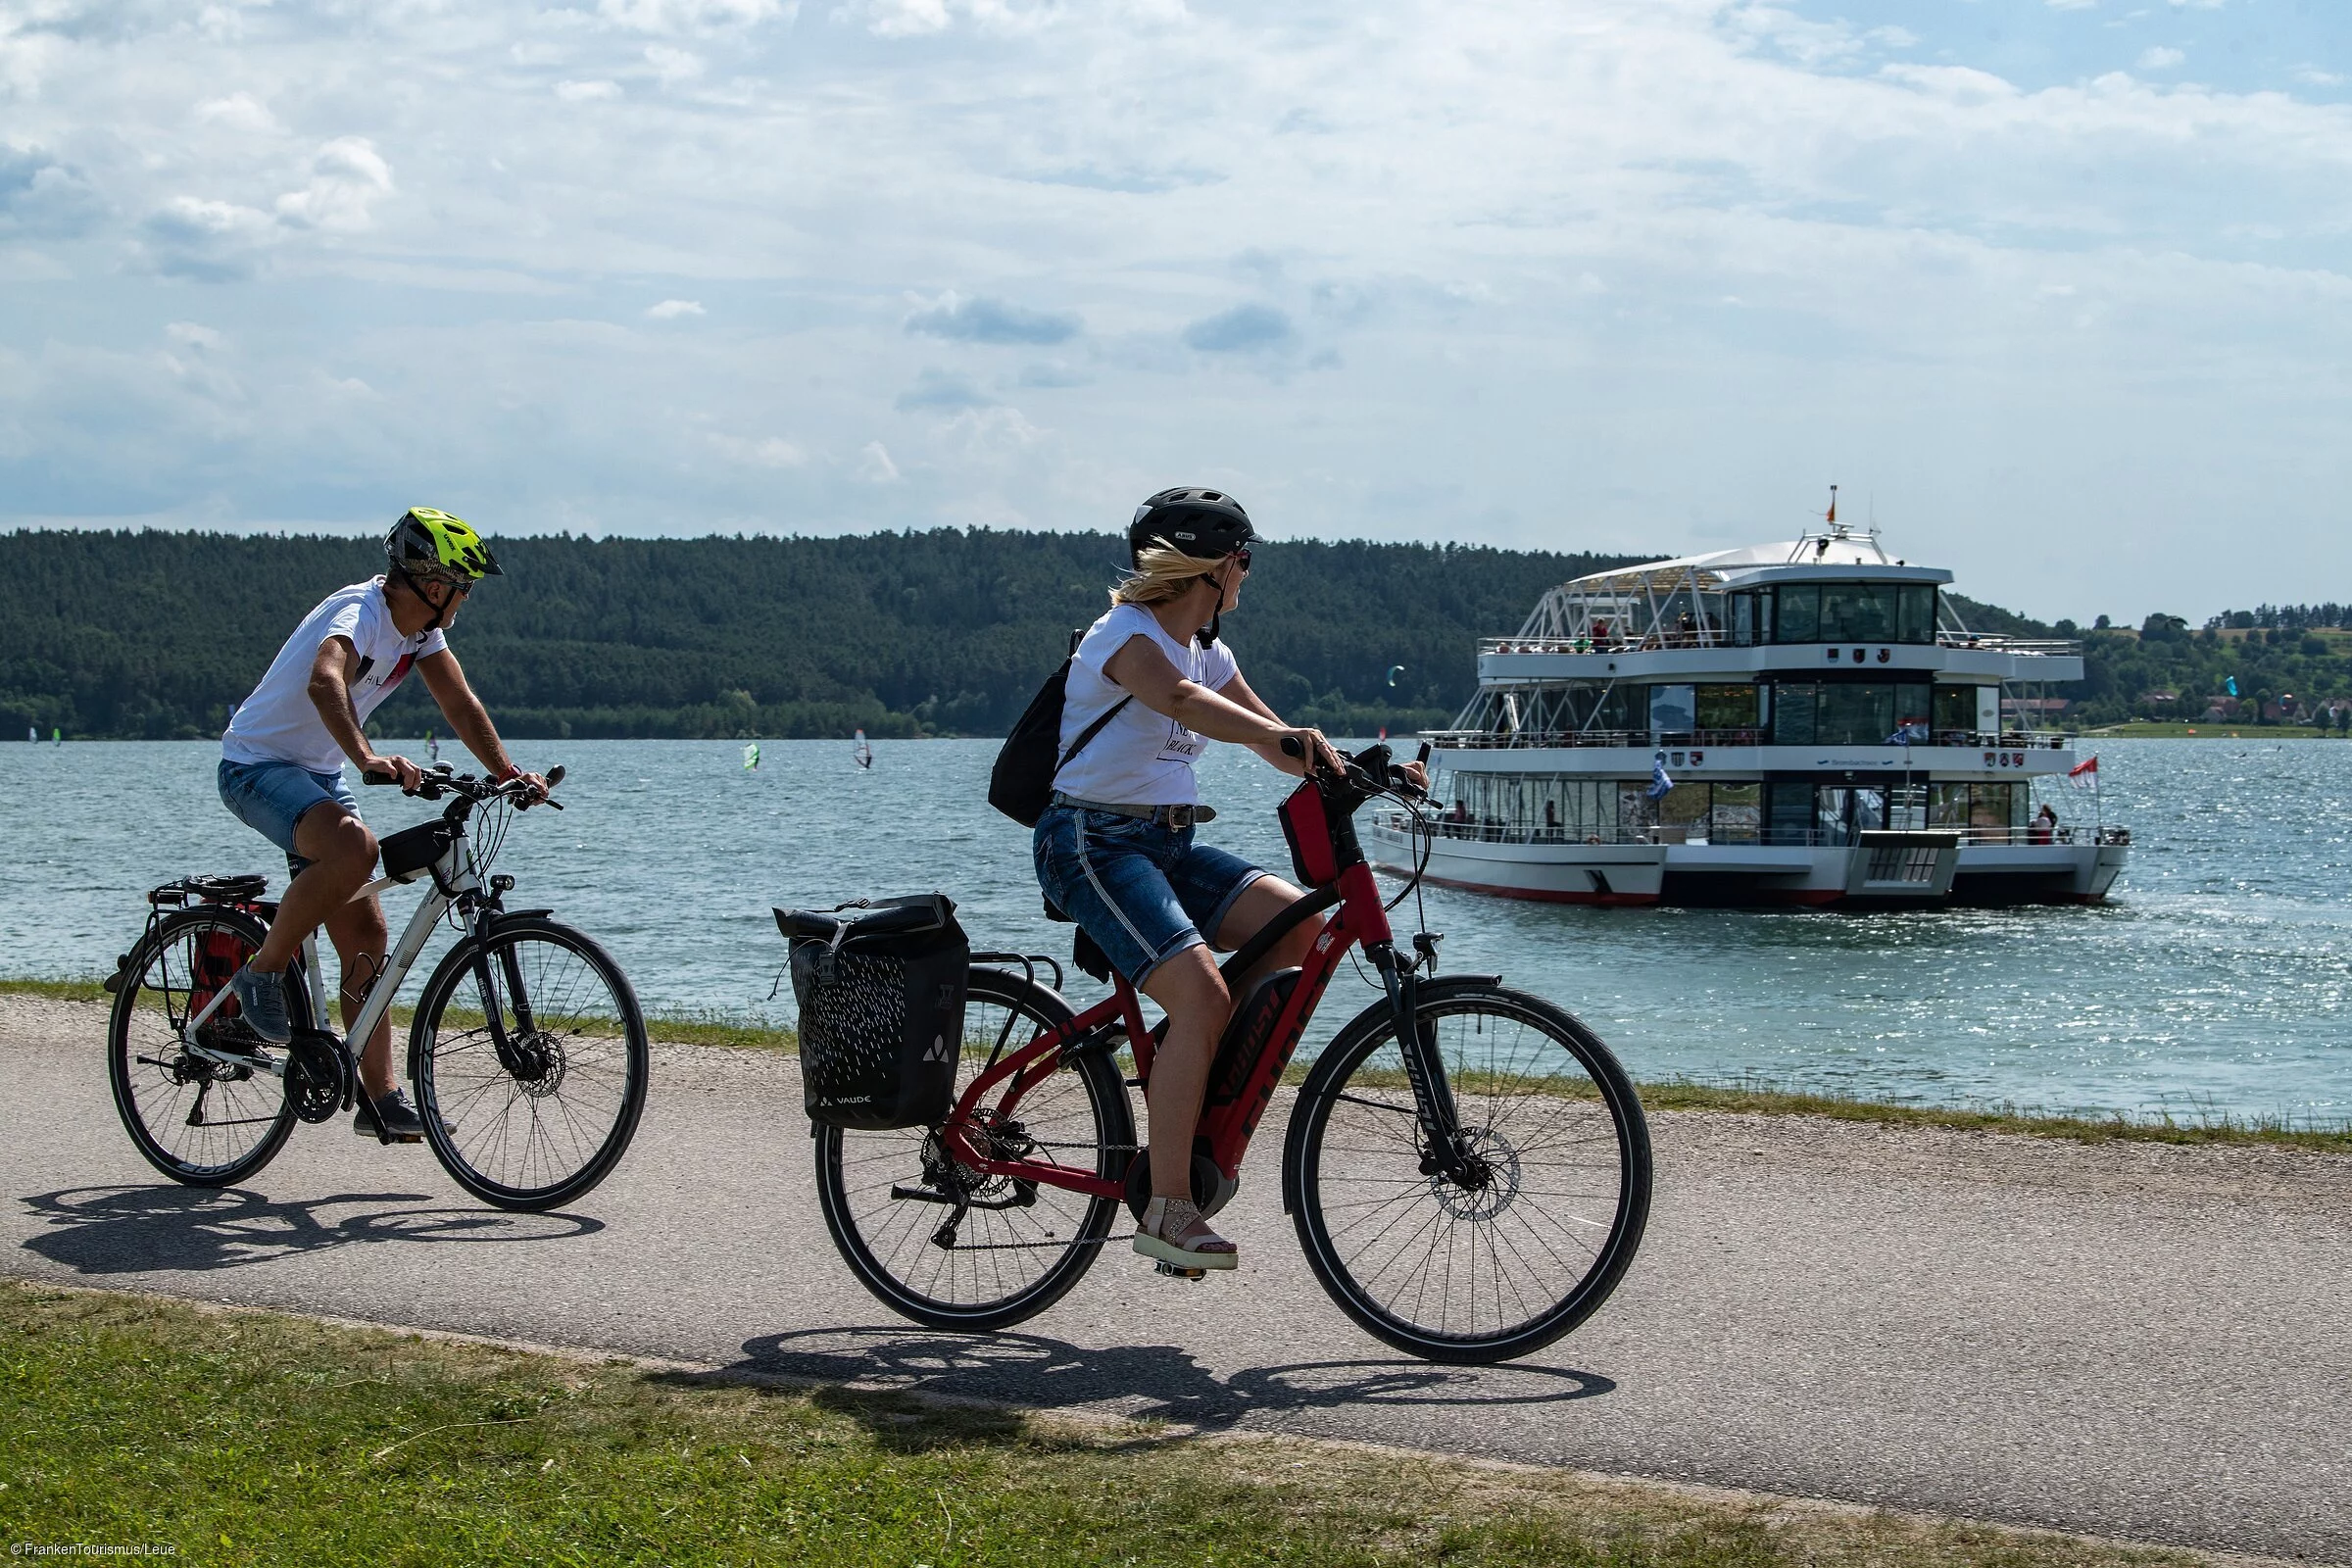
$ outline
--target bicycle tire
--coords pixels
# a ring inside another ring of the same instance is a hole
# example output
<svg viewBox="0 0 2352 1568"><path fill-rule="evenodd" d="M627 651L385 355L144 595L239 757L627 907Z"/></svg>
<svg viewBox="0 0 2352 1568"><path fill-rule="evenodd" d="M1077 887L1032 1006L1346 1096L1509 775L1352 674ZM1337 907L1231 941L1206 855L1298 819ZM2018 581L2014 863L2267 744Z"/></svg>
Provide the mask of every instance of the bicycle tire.
<svg viewBox="0 0 2352 1568"><path fill-rule="evenodd" d="M1092 1267L1120 1206L1119 1200L1039 1186L1029 1206L970 1209L964 1219L989 1240L972 1243L959 1228L951 1247L939 1248L933 1223L952 1211L938 1203L889 1198L890 1190L910 1183L934 1187L926 1171L926 1144L936 1130L849 1131L819 1124L813 1140L820 1207L829 1232L854 1276L887 1307L912 1321L931 1328L990 1331L1027 1320L1057 1302ZM1080 1117L1090 1123L1096 1172L1121 1179L1136 1150L1132 1114L1123 1079L1107 1049L1091 1049L1045 1079L1017 1110L1072 1075L1084 1108L1060 1095L1066 1108L1049 1122L1015 1118L1012 1137L1051 1130L1070 1133L1052 1142L1077 1149ZM1005 1051L1017 1051L1041 1030L1068 1027L1073 1013L1054 992L1001 970L976 965L970 973L963 1056L958 1069L958 1094L978 1072L999 1033L986 1022L993 1007L1031 1027L1007 1038ZM1031 1276L1005 1288L1004 1259L1028 1252L1045 1253L1058 1238L1030 1217L1047 1204L1070 1232L1054 1255ZM972 1196L999 1202L994 1187L1015 1191L1000 1178L976 1183ZM969 1278L971 1292L962 1299L940 1295Z"/></svg>
<svg viewBox="0 0 2352 1568"><path fill-rule="evenodd" d="M1445 1064L1463 1127L1485 1157L1486 1184L1475 1189L1421 1170L1417 1121L1399 1068L1375 1061L1384 1047L1395 1056L1395 1025L1387 1004L1365 1009L1328 1047L1299 1093L1286 1162L1286 1197L1309 1267L1343 1311L1381 1342L1431 1362L1480 1364L1530 1355L1575 1329L1607 1299L1632 1262L1645 1226L1651 1193L1651 1156L1645 1119L1630 1079L1604 1044L1572 1014L1535 997L1477 979L1425 981L1417 1007ZM1584 1158L1542 1158L1553 1131L1589 1148ZM1540 1078L1550 1057L1534 1051L1545 1042L1564 1051L1575 1071ZM1539 1191L1538 1181L1591 1184L1591 1193ZM1470 1030L1446 1028L1455 1019L1476 1020ZM1565 1217L1551 1211L1555 1202L1574 1204Z"/></svg>
<svg viewBox="0 0 2352 1568"><path fill-rule="evenodd" d="M110 1012L108 1036L109 1077L116 1108L134 1147L150 1165L175 1182L196 1187L227 1187L249 1179L280 1152L298 1119L282 1079L249 1070L241 1079L185 1052L176 1034L190 1009L172 995L187 996L193 965L182 958L176 987L171 971L172 956L201 932L225 930L234 933L246 957L264 942L268 927L255 915L220 906L199 906L168 914L130 951ZM252 1141L215 1160L191 1158L186 1130L260 1125ZM288 1012L298 1020L311 1017L309 992L300 964L284 975ZM244 1114L205 1119L205 1107L218 1088ZM159 1014L140 998L161 993L165 1009ZM263 1054L285 1050L255 1044ZM151 971L163 984L149 985Z"/></svg>
<svg viewBox="0 0 2352 1568"><path fill-rule="evenodd" d="M411 1026L410 1070L428 1146L453 1179L481 1201L514 1211L543 1211L576 1201L602 1182L625 1152L642 1113L650 1076L650 1051L641 1009L626 976L598 943L574 929L538 915L498 919L484 943L469 935L447 954L427 982ZM519 973L535 1029L521 1030L511 999L501 992L501 1016L515 1047L528 1054L527 1066L513 1066L495 1056L485 1006L470 1014L484 1019L444 1041L443 1027L463 987L474 979L477 955L493 959L493 987L510 987ZM578 961L575 971L522 973L525 946L551 949ZM574 1086L583 1091L578 1107L559 1098ZM583 1092L592 1086L602 1091L592 1103ZM513 1145L517 1130L525 1141L518 1155Z"/></svg>

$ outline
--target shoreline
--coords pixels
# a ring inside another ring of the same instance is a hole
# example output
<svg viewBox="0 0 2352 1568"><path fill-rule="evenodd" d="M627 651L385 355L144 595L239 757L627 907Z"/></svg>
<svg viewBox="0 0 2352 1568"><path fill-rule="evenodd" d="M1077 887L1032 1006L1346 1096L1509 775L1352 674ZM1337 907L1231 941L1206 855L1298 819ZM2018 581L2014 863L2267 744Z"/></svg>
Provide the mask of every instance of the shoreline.
<svg viewBox="0 0 2352 1568"><path fill-rule="evenodd" d="M2190 1119L2055 1111L2012 1104L1908 1104L1797 1087L1763 1079L1721 1081L1673 1078L1637 1081L1645 1110L1799 1117L2029 1137L2090 1145L2122 1142L2196 1146L2263 1147L2352 1157L2352 1119L2299 1126L2282 1117L2219 1114ZM651 1042L798 1054L797 1033L793 1030L714 1014L647 1014ZM99 981L0 978L0 999L19 995L76 1005L101 1005L110 1000ZM1293 1087L1305 1078L1305 1064L1294 1064L1283 1080ZM407 1023L411 1008L393 1008L395 1025Z"/></svg>

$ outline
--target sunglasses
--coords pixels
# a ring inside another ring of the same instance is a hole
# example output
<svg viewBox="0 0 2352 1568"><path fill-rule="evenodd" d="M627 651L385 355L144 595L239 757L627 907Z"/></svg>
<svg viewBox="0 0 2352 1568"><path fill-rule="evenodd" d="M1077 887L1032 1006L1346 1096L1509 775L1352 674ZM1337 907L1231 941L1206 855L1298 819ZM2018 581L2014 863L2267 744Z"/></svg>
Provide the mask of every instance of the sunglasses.
<svg viewBox="0 0 2352 1568"><path fill-rule="evenodd" d="M1233 553L1231 559L1238 563L1242 571L1246 574L1250 569L1251 552L1247 547Z"/></svg>

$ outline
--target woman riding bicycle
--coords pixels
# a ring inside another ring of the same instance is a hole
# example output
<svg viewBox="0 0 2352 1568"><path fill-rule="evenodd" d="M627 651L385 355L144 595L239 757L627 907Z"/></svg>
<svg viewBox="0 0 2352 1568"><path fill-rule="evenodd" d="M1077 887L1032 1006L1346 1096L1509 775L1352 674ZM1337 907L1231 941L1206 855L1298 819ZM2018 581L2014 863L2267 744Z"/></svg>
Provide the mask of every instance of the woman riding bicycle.
<svg viewBox="0 0 2352 1568"><path fill-rule="evenodd" d="M1053 801L1034 829L1034 857L1044 895L1081 927L1124 976L1169 1015L1164 1040L1155 1050L1148 1095L1152 1197L1134 1239L1137 1252L1187 1268L1234 1268L1238 1249L1211 1230L1191 1200L1191 1149L1208 1071L1234 1002L1209 951L1237 949L1301 895L1298 889L1225 850L1196 843L1194 824L1215 814L1198 807L1194 764L1207 738L1246 745L1285 773L1340 769L1341 760L1318 730L1287 726L1248 685L1218 635L1222 614L1237 608L1254 532L1244 507L1221 491L1186 487L1161 491L1139 506L1128 532L1132 572L1111 591L1112 608L1084 634L1069 666ZM1321 927L1310 919L1289 933L1243 981L1301 962ZM1299 758L1284 756L1284 741L1297 741Z"/></svg>

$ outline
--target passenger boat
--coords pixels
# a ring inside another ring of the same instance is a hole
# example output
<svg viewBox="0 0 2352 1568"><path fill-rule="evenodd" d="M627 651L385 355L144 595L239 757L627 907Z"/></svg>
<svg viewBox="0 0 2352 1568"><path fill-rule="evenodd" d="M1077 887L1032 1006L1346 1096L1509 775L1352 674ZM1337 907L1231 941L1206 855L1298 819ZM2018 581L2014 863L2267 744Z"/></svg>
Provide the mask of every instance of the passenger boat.
<svg viewBox="0 0 2352 1568"><path fill-rule="evenodd" d="M1549 591L1516 635L1480 642L1477 694L1449 729L1430 734L1438 822L1426 833L1399 811L1364 822L1373 862L1398 872L1426 858L1429 881L1511 897L1593 905L1881 906L2101 902L2125 865L2131 834L2101 816L2094 760L2079 760L2073 735L2043 726L2049 686L2082 678L2080 644L1972 633L1943 593L1951 572L1888 559L1876 534L1831 523L1796 540L1597 572ZM2090 792L2057 787L2087 772Z"/></svg>

